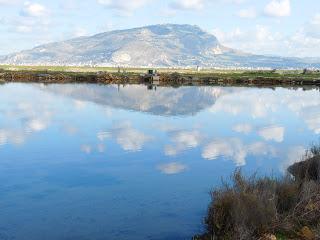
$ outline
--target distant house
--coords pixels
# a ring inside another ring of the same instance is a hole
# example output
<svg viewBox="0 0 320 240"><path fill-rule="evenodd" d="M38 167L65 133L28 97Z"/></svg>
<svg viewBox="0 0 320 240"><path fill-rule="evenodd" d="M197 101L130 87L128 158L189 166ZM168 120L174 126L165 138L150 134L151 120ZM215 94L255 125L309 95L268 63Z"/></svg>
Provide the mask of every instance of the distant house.
<svg viewBox="0 0 320 240"><path fill-rule="evenodd" d="M157 72L157 70L153 69L149 69L146 75L144 75L145 79L151 83L155 85L159 85L160 83L160 77Z"/></svg>

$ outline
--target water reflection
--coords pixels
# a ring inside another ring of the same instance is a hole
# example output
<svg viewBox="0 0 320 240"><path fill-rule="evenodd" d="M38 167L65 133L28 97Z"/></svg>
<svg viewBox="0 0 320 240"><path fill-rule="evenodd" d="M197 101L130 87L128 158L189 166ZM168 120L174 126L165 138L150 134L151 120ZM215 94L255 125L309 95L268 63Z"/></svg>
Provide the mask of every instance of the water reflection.
<svg viewBox="0 0 320 240"><path fill-rule="evenodd" d="M86 101L93 102L100 105L109 106L113 108L145 112L157 115L173 116L182 115L193 115L213 105L218 97L232 90L229 89L202 87L194 88L190 87L178 88L163 88L159 87L156 92L147 90L146 86L142 85L127 86L121 87L114 85L105 86L93 85L66 85L62 88L58 85L41 86L43 90L76 99L77 106Z"/></svg>
<svg viewBox="0 0 320 240"><path fill-rule="evenodd" d="M263 142L255 142L251 144L247 145L243 143L240 139L234 138L228 139L220 139L212 142L207 145L204 149L202 153L202 158L209 160L215 160L219 158L219 157L223 157L232 160L238 167L246 165L246 159L248 155L258 156L261 155L271 155L269 154L275 155L276 151L274 147L270 146Z"/></svg>
<svg viewBox="0 0 320 240"><path fill-rule="evenodd" d="M179 163L171 163L167 164L163 164L158 166L158 168L161 172L165 174L170 175L178 174L187 170L187 166L183 164Z"/></svg>
<svg viewBox="0 0 320 240"><path fill-rule="evenodd" d="M0 86L0 180L1 210L6 213L6 219L0 219L0 226L4 226L5 234L0 227L0 236L16 239L40 239L44 236L52 236L47 239L80 238L87 236L96 239L163 239L170 235L184 240L197 231L207 205L208 197L207 192L224 177L229 176L235 168L241 166L249 173L258 170L264 174L276 171L280 174L304 152L310 142L318 139L320 132L320 93L316 90L265 89L225 87L186 87L176 88L158 87L156 91L148 91L146 86L130 86L70 85L6 84ZM18 231L9 224L24 225Z"/></svg>

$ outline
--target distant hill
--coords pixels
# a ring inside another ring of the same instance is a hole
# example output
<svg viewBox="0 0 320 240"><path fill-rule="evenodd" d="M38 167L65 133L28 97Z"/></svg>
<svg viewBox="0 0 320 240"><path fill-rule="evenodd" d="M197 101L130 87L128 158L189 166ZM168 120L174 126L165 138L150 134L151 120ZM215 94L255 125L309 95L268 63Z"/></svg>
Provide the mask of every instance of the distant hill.
<svg viewBox="0 0 320 240"><path fill-rule="evenodd" d="M320 63L314 63L317 61L310 59L287 58L256 55L245 53L223 46L214 35L208 33L196 26L188 25L179 25L167 24L165 25L157 25L131 29L107 32L88 37L82 37L60 42L52 43L36 47L33 49L0 57L0 62L8 64L20 64L43 65L47 64L56 65L91 65L145 67L151 66L158 67L193 67L197 66L208 67L252 67L257 68L261 67L272 68L293 68L320 67Z"/></svg>

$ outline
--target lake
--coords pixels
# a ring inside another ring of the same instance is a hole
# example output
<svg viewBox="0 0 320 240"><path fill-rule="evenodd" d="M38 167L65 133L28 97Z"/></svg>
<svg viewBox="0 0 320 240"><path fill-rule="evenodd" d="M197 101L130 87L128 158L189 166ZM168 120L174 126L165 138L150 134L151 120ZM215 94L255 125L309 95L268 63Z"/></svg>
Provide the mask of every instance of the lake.
<svg viewBox="0 0 320 240"><path fill-rule="evenodd" d="M209 191L221 184L221 177L226 179L240 166L245 174L284 174L286 167L298 160L312 142L318 141L320 134L320 92L316 89L305 89L226 87L182 87L178 88L160 87L150 90L145 85L133 85L129 86L82 84L49 85L11 83L0 86L0 240L50 240L155 239L188 239L203 230L203 221L210 198Z"/></svg>

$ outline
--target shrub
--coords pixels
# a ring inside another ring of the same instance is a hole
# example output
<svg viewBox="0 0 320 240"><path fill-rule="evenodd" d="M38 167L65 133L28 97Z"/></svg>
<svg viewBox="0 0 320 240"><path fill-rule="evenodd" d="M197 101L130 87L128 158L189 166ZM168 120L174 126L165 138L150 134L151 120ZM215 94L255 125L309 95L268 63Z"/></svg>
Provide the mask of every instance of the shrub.
<svg viewBox="0 0 320 240"><path fill-rule="evenodd" d="M278 178L267 177L259 178L255 176L249 177L243 177L241 170L237 170L231 178L231 184L224 183L222 187L216 189L211 192L212 201L209 207L207 217L205 218L206 230L206 234L194 238L203 240L212 239L238 240L259 239L267 234L274 234L280 236L287 236L296 239L302 239L301 234L301 229L311 229L314 234L320 234L320 185L318 179L311 178L309 174L315 172L313 168L320 165L319 148L311 148L312 158L306 160L290 167L289 170L294 168L300 175L293 178L289 176ZM316 169L318 177L320 169Z"/></svg>

